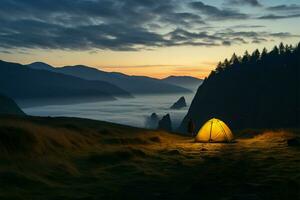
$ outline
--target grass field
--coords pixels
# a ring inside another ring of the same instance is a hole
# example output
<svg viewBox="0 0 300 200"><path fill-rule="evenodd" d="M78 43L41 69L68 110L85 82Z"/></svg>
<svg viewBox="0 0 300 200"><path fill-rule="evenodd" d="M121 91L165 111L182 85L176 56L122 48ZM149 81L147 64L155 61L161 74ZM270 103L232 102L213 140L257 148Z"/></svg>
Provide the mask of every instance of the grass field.
<svg viewBox="0 0 300 200"><path fill-rule="evenodd" d="M270 199L300 199L300 147L287 145L287 140L298 137L299 132L286 130L270 131L259 131L247 130L236 133L236 142L231 144L197 144L190 138L164 132L133 128L104 122L72 118L4 117L0 117L0 199L79 199L214 199L239 199L243 200Z"/></svg>

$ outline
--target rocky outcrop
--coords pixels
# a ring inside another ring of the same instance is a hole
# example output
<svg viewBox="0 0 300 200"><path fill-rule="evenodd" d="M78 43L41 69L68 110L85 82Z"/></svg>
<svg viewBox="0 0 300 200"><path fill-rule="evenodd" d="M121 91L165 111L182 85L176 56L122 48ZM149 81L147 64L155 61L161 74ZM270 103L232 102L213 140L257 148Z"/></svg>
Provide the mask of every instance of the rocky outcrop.
<svg viewBox="0 0 300 200"><path fill-rule="evenodd" d="M151 116L147 117L145 123L145 127L151 129L156 129L158 126L159 118L157 114L156 113L152 113Z"/></svg>
<svg viewBox="0 0 300 200"><path fill-rule="evenodd" d="M170 107L170 109L179 109L183 108L187 106L186 101L183 95L181 98Z"/></svg>
<svg viewBox="0 0 300 200"><path fill-rule="evenodd" d="M5 96L0 95L0 115L18 115L20 116L25 115L25 114L13 100Z"/></svg>
<svg viewBox="0 0 300 200"><path fill-rule="evenodd" d="M168 114L164 116L163 117L159 122L158 125L158 129L162 130L171 131L172 131L172 124L171 119L169 114Z"/></svg>

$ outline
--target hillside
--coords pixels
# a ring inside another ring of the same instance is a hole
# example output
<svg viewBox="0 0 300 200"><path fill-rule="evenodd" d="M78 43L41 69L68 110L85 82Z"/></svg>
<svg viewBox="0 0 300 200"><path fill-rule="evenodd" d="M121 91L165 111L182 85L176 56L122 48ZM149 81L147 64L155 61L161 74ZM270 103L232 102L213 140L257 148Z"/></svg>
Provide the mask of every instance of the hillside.
<svg viewBox="0 0 300 200"><path fill-rule="evenodd" d="M120 73L114 72L106 72L93 68L86 66L81 65L71 66L67 66L59 68L55 68L51 66L44 63L39 62L37 63L33 63L27 66L32 68L37 69L49 70L55 72L73 76L88 80L96 80L105 81L118 86L123 89L133 94L155 94L178 93L186 93L191 92L190 90L185 88L167 83L158 79L148 77L140 76L131 76Z"/></svg>
<svg viewBox="0 0 300 200"><path fill-rule="evenodd" d="M207 120L214 117L222 119L230 125L233 129L256 128L291 128L300 126L300 43L297 47L285 46L282 43L279 47L275 46L273 50L268 53L265 48L261 54L257 49L251 56L247 51L243 57L238 57L234 54L229 62L227 58L223 63L219 63L218 67L209 76L199 88L194 98L190 108L179 130L185 132L189 119L193 119L196 123L197 130Z"/></svg>
<svg viewBox="0 0 300 200"><path fill-rule="evenodd" d="M0 95L0 115L25 115L25 114L13 100L7 97Z"/></svg>
<svg viewBox="0 0 300 200"><path fill-rule="evenodd" d="M133 128L104 122L74 118L0 117L0 199L63 199L67 200L80 199L173 199L196 199L200 196L204 199L299 199L299 161L300 153L299 148L287 145L289 140L296 137L296 132L285 131L256 133L252 131L245 132L240 136L236 133L236 143L230 144L205 144L193 143L193 139L164 132Z"/></svg>
<svg viewBox="0 0 300 200"><path fill-rule="evenodd" d="M176 85L193 90L197 89L203 82L203 81L204 80L189 76L170 76L163 79L161 80L163 81L170 84Z"/></svg>
<svg viewBox="0 0 300 200"><path fill-rule="evenodd" d="M24 102L28 100L36 100L37 103L41 103L45 102L47 104L52 102L59 103L67 102L71 103L76 101L77 99L86 100L114 100L114 97L132 97L129 93L118 87L109 83L102 81L90 81L62 74L41 70L35 70L19 64L0 61L0 93L13 98L18 102Z"/></svg>

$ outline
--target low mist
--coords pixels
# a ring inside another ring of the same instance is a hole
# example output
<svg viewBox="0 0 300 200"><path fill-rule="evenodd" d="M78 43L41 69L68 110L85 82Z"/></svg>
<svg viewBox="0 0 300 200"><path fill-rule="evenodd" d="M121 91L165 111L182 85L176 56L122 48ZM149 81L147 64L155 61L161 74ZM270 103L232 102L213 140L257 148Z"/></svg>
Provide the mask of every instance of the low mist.
<svg viewBox="0 0 300 200"><path fill-rule="evenodd" d="M63 116L74 117L87 118L105 121L142 128L156 128L151 125L149 127L148 120L152 113L156 113L160 119L164 115L168 113L171 115L172 124L174 129L178 127L181 121L186 114L189 106L194 96L194 92L189 94L179 94L157 95L138 95L131 99L119 99L115 101L105 102L101 101L101 102L86 103L67 105L57 105L33 107L23 109L28 115L43 116ZM178 100L181 96L185 97L188 105L187 107L179 110L171 110L170 108L172 104Z"/></svg>

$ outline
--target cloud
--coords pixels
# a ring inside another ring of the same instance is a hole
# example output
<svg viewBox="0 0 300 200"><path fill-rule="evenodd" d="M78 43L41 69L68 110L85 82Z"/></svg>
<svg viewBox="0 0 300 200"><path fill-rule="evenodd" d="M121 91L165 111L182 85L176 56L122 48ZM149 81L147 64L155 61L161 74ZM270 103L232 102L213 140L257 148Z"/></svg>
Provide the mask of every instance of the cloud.
<svg viewBox="0 0 300 200"><path fill-rule="evenodd" d="M247 14L241 13L238 11L230 9L221 9L214 6L208 5L200 1L196 1L198 2L191 2L190 4L191 8L192 8L199 11L204 14L212 18L213 19L220 20L220 19L224 20L233 19L245 19L249 17Z"/></svg>
<svg viewBox="0 0 300 200"><path fill-rule="evenodd" d="M20 47L29 48L64 49L77 50L97 48L124 51L132 51L151 47L170 46L183 45L183 43L172 42L163 37L165 33L160 29L171 30L175 28L185 28L205 24L200 15L176 7L176 0L152 1L154 0L41 0L37 1L33 0L2 0L0 14L0 46L6 48L18 48ZM197 45L207 45L204 42Z"/></svg>
<svg viewBox="0 0 300 200"><path fill-rule="evenodd" d="M0 53L5 54L13 54L13 52L2 49L0 49Z"/></svg>
<svg viewBox="0 0 300 200"><path fill-rule="evenodd" d="M229 28L236 29L244 29L259 28L264 28L267 26L259 25L236 25Z"/></svg>
<svg viewBox="0 0 300 200"><path fill-rule="evenodd" d="M300 9L300 5L295 4L287 5L283 5L285 4L281 5L279 5L266 8L271 11L299 11Z"/></svg>
<svg viewBox="0 0 300 200"><path fill-rule="evenodd" d="M254 40L253 38L252 43L257 44L259 44L263 42L265 42L269 41L263 38L257 38L255 39Z"/></svg>
<svg viewBox="0 0 300 200"><path fill-rule="evenodd" d="M247 43L260 43L270 41L280 38L280 39L287 38L295 38L300 37L300 35L297 35L286 32L280 32L272 33L264 31L235 31L231 29L225 29L225 30L215 33L215 36L222 38L226 41L231 41L231 43L236 43L240 44Z"/></svg>
<svg viewBox="0 0 300 200"><path fill-rule="evenodd" d="M259 7L263 5L257 0L227 0L227 2L228 2L232 5L248 5L256 7Z"/></svg>
<svg viewBox="0 0 300 200"><path fill-rule="evenodd" d="M266 15L259 17L258 18L258 19L271 20L285 19L292 18L296 18L300 17L300 12L299 14L295 14L281 15L272 14Z"/></svg>
<svg viewBox="0 0 300 200"><path fill-rule="evenodd" d="M88 25L84 25L73 27L67 27L60 25L47 23L34 20L19 20L21 21L7 22L0 23L5 25L6 30L0 29L3 34L0 35L1 46L10 46L17 47L21 46L27 48L38 48L61 49L73 49L82 50L92 48L120 50L130 50L139 49L134 45L142 45L161 46L165 41L162 36L138 26L126 26L123 24L110 24Z"/></svg>
<svg viewBox="0 0 300 200"><path fill-rule="evenodd" d="M300 17L300 5L294 4L289 5L281 4L283 5L279 5L268 7L267 6L266 10L272 13L268 14L267 14L260 17L258 19L272 20L287 19L292 18L296 18Z"/></svg>
<svg viewBox="0 0 300 200"><path fill-rule="evenodd" d="M282 38L287 38L296 37L300 37L300 35L292 34L288 32L280 32L276 33L270 33L270 36Z"/></svg>
<svg viewBox="0 0 300 200"><path fill-rule="evenodd" d="M244 29L264 28L256 25L245 25L238 27L232 27L235 31L228 32L221 34L220 32L221 26L216 24L226 20L233 20L237 21L251 19L249 15L236 10L209 5L199 1L166 0L162 1L152 0L38 0L1 0L0 19L0 49L4 49L7 51L18 49L50 49L73 50L87 50L92 52L97 49L119 51L137 51L143 49L153 49L159 47L184 46L204 46L208 47L237 44L248 43L252 40L259 38L267 39L271 37L279 37L260 33L255 37L250 37L245 34L237 35Z"/></svg>
<svg viewBox="0 0 300 200"><path fill-rule="evenodd" d="M221 37L237 37L250 38L265 37L281 37L279 38L286 37L299 37L300 35L290 34L292 33L286 32L280 32L272 33L264 31L235 31L228 29L224 30L226 31L222 31L215 34Z"/></svg>

